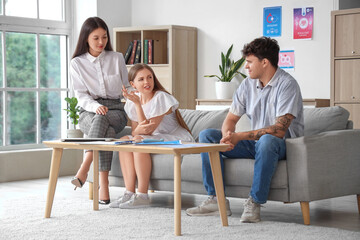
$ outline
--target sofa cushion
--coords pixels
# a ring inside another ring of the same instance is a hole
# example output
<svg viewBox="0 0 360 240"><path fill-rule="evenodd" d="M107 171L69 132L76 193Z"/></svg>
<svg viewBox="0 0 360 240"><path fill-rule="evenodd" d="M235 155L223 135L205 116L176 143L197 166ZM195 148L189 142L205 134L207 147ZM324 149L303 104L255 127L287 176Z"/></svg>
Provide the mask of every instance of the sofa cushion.
<svg viewBox="0 0 360 240"><path fill-rule="evenodd" d="M195 110L183 109L179 109L180 112L184 120L188 126L191 131L194 138L197 143L198 141L198 137L200 132L205 129L212 128L217 129L221 129L224 119L225 119L229 109L219 110L213 111Z"/></svg>
<svg viewBox="0 0 360 240"><path fill-rule="evenodd" d="M349 116L349 112L345 109L339 106L333 106L335 107L313 108L304 108L304 121L305 131L304 135L309 136L317 134L322 132L336 130L341 130L346 129L348 121Z"/></svg>
<svg viewBox="0 0 360 240"><path fill-rule="evenodd" d="M225 158L224 161L225 174L224 179L227 186L242 186L251 187L253 179L254 167L255 159L239 159L241 158L231 159ZM202 164L201 159L199 154L189 154L183 156L183 159L181 167L182 171L181 176L182 181L197 182L203 182L202 177ZM286 161L283 160L278 162L278 165L271 182L271 188L281 188L285 189L288 185L288 181Z"/></svg>

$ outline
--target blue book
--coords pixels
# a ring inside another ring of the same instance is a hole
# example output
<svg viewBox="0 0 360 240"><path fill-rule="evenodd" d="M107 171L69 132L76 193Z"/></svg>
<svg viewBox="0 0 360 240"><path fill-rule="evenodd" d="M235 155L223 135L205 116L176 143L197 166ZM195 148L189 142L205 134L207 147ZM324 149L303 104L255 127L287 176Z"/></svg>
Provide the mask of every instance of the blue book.
<svg viewBox="0 0 360 240"><path fill-rule="evenodd" d="M141 140L134 141L136 140L127 140L117 141L113 143L116 145L130 144L141 143L146 143L150 144L148 143L160 142L164 142L164 139L142 139L144 140L139 141Z"/></svg>
<svg viewBox="0 0 360 240"><path fill-rule="evenodd" d="M144 142L145 141L137 143L134 144L141 145L182 145L181 140L178 140L174 141L160 141L154 142L156 141Z"/></svg>

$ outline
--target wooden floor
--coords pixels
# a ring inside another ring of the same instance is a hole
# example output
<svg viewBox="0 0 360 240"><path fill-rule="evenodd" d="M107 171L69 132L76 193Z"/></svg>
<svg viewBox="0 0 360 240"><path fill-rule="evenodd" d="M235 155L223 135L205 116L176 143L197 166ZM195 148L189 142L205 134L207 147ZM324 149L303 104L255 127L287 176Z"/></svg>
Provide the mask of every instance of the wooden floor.
<svg viewBox="0 0 360 240"><path fill-rule="evenodd" d="M310 202L310 209L311 225L328 227L356 231L360 231L360 216L358 211L356 195L325 200ZM16 182L0 183L0 207L3 200L11 198L24 198L35 195L40 195L45 197L47 192L48 179L36 179L38 180L20 181ZM265 221L276 221L302 224L303 222L299 203L287 204L276 202L267 202L261 209L261 218ZM54 204L56 204L56 196L62 196L71 197L79 194L88 199L88 183L81 189L73 190L73 186L70 184L71 176L59 178L55 195ZM150 193L151 203L153 205L173 208L174 200L172 192L157 192ZM204 195L182 194L182 210L191 207L196 206L206 199ZM243 209L243 204L246 199L229 198L231 209L234 214L230 217L240 219ZM114 187L110 187L111 200L115 199L124 192L124 188Z"/></svg>

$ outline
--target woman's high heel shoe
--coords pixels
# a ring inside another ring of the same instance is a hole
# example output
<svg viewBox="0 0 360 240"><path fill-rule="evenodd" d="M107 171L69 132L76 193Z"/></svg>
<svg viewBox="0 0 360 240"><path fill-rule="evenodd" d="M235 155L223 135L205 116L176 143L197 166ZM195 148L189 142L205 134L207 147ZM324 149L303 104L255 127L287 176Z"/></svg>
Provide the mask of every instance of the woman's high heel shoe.
<svg viewBox="0 0 360 240"><path fill-rule="evenodd" d="M82 188L82 187L84 184L79 178L75 177L71 180L71 182L74 186L75 185L74 191L75 190L76 190L77 187Z"/></svg>
<svg viewBox="0 0 360 240"><path fill-rule="evenodd" d="M103 200L99 199L99 204L106 205L108 205L110 203L110 199ZM100 191L100 187L99 185L99 189Z"/></svg>
<svg viewBox="0 0 360 240"><path fill-rule="evenodd" d="M106 200L99 200L99 204L101 204L106 205L110 203L110 199Z"/></svg>

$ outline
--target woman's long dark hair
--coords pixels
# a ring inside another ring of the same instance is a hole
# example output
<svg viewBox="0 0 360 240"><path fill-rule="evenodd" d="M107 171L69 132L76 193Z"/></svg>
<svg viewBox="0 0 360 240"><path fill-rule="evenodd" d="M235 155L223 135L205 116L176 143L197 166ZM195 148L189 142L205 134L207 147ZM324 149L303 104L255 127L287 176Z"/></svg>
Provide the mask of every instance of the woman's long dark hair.
<svg viewBox="0 0 360 240"><path fill-rule="evenodd" d="M171 95L161 84L157 78L152 68L147 65L148 64L138 63L140 64L135 64L130 70L128 74L128 78L129 82L135 81L134 80L137 74L140 70L146 69L150 71L153 76L154 80L154 87L153 91L155 92L158 91L162 91L167 93L170 95ZM191 135L191 132L177 108L175 111L176 118L180 126L187 130Z"/></svg>
<svg viewBox="0 0 360 240"><path fill-rule="evenodd" d="M101 18L97 17L91 17L87 19L86 19L82 26L76 48L72 57L73 58L74 58L88 52L89 51L88 38L91 33L92 32L97 29L100 28L104 29L107 33L108 39L108 41L104 49L109 51L113 51L113 49L111 45L110 36L108 28L106 24Z"/></svg>

